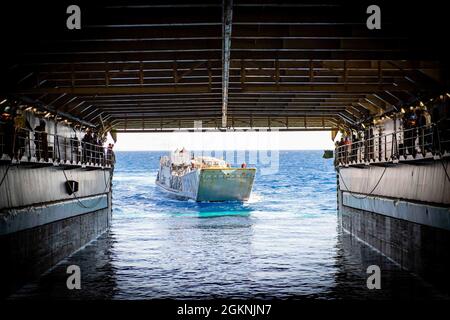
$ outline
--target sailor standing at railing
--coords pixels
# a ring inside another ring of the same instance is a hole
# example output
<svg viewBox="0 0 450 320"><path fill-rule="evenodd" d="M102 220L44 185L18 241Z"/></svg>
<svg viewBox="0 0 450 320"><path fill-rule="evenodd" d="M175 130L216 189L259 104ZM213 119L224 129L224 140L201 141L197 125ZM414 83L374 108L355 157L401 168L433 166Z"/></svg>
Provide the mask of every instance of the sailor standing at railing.
<svg viewBox="0 0 450 320"><path fill-rule="evenodd" d="M359 141L358 134L355 130L355 132L352 132L352 139L351 150L351 154L350 161L356 161L357 159L357 153L359 146Z"/></svg>
<svg viewBox="0 0 450 320"><path fill-rule="evenodd" d="M416 113L417 121L417 126L419 129L418 135L419 139L418 142L419 148L421 153L425 154L427 151L431 151L430 147L429 149L429 144L427 140L429 136L427 133L428 133L427 123L427 119L425 115L425 111L419 108L416 108L415 113Z"/></svg>
<svg viewBox="0 0 450 320"><path fill-rule="evenodd" d="M94 132L92 140L92 157L95 164L99 164L100 159L99 144L99 140L98 136L96 132Z"/></svg>
<svg viewBox="0 0 450 320"><path fill-rule="evenodd" d="M112 166L114 166L115 161L115 157L113 149L114 145L115 144L109 143L107 149L107 156L106 154L107 162Z"/></svg>
<svg viewBox="0 0 450 320"><path fill-rule="evenodd" d="M13 155L13 151L14 131L15 131L13 118L11 112L11 107L7 106L6 106L3 111L1 115L1 118L3 123L2 127L4 135L3 138L3 154L7 155L8 157L12 159Z"/></svg>
<svg viewBox="0 0 450 320"><path fill-rule="evenodd" d="M36 146L36 157L39 161L43 160L48 163L48 142L46 128L46 123L45 121L41 119L39 125L34 128L35 134L35 140L34 142Z"/></svg>
<svg viewBox="0 0 450 320"><path fill-rule="evenodd" d="M82 140L83 160L84 163L89 163L91 162L92 142L93 142L92 133L91 129L89 128L85 134Z"/></svg>
<svg viewBox="0 0 450 320"><path fill-rule="evenodd" d="M348 163L349 153L350 155L351 149L351 143L348 136L346 136L344 141L345 157L345 162Z"/></svg>
<svg viewBox="0 0 450 320"><path fill-rule="evenodd" d="M72 151L71 154L71 159L72 163L77 163L82 160L79 157L79 140L76 134L76 133L71 137L70 142Z"/></svg>
<svg viewBox="0 0 450 320"><path fill-rule="evenodd" d="M14 119L15 134L14 153L15 159L19 161L22 157L24 153L25 149L25 143L27 139L28 132L26 130L26 121L23 113L21 109L17 109L15 118Z"/></svg>
<svg viewBox="0 0 450 320"><path fill-rule="evenodd" d="M432 121L434 125L433 136L433 141L434 149L442 154L446 152L450 152L450 97L446 95L442 95L439 99L434 105L431 112Z"/></svg>
<svg viewBox="0 0 450 320"><path fill-rule="evenodd" d="M404 129L404 142L406 147L407 153L413 156L414 157L416 153L415 144L415 142L417 135L416 129L418 124L417 117L417 116L414 110L414 107L410 107L408 111L405 113L404 117L404 121L403 125Z"/></svg>

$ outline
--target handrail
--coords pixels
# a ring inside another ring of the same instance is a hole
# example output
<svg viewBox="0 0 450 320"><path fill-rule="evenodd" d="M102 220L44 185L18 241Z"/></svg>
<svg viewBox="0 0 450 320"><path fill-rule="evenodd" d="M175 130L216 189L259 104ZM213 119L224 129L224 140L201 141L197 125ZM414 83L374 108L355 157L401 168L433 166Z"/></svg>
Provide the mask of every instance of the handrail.
<svg viewBox="0 0 450 320"><path fill-rule="evenodd" d="M68 137L36 130L32 131L27 129L22 128L15 130L13 136L4 132L0 132L0 159L5 160L9 159L13 162L26 162L49 163L67 165L105 167L109 167L113 165L114 157L112 150L108 149L101 145L82 141L75 137Z"/></svg>
<svg viewBox="0 0 450 320"><path fill-rule="evenodd" d="M335 164L341 166L376 163L381 162L396 162L403 160L413 160L427 158L433 158L437 155L443 155L450 152L450 128L438 122L432 124L414 128L405 129L401 129L391 133L383 134L376 134L368 139L364 139L336 147L335 152Z"/></svg>

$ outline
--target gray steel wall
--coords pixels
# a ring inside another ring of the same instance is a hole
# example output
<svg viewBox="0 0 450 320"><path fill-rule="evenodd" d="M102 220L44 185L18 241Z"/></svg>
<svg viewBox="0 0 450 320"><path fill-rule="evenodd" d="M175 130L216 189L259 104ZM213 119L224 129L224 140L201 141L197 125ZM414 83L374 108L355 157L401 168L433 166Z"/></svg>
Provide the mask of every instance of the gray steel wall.
<svg viewBox="0 0 450 320"><path fill-rule="evenodd" d="M76 216L22 231L0 236L0 256L2 257L0 267L0 297L4 297L10 294L28 281L32 280L95 238L106 230L109 225L111 210L107 208L96 211Z"/></svg>
<svg viewBox="0 0 450 320"><path fill-rule="evenodd" d="M63 170L53 167L29 168L22 166L12 166L9 170L6 178L2 186L0 186L0 211L5 208L23 207L33 204L37 204L66 199L73 199L74 195L68 195L65 188L66 177L64 175ZM94 170L90 171L80 168L65 171L66 175L69 180L74 180L79 182L79 192L76 194L80 197L89 196L109 192L109 184L110 174L109 170ZM0 178L4 175L7 167L5 164L0 167Z"/></svg>
<svg viewBox="0 0 450 320"><path fill-rule="evenodd" d="M450 292L450 279L448 276L448 271L450 267L450 231L423 225L363 210L352 208L345 206L340 206L339 213L342 223L342 228L358 239L371 246L405 269L412 271L446 292Z"/></svg>
<svg viewBox="0 0 450 320"><path fill-rule="evenodd" d="M62 169L57 167L51 167L32 168L21 165L10 167L7 177L0 189L0 254L2 262L0 266L0 296L6 296L25 283L41 274L95 238L106 230L110 223L111 211L110 170L87 170L79 168L65 171L67 179L79 181L79 191L76 199L71 195L67 194L65 186L66 178ZM0 177L3 177L7 167L4 165L0 167Z"/></svg>
<svg viewBox="0 0 450 320"><path fill-rule="evenodd" d="M387 168L385 173L378 186L372 194L387 197L420 201L439 204L450 204L450 182L446 177L441 161L434 161L429 164L421 165L416 165L400 164ZM346 185L351 192L366 194L370 192L375 186L379 180L385 168L371 165L366 168L341 168L339 183L341 190L346 190ZM447 171L450 173L450 166L446 160Z"/></svg>
<svg viewBox="0 0 450 320"><path fill-rule="evenodd" d="M379 251L387 257L404 268L418 274L435 285L449 293L450 279L446 274L450 267L450 190L450 185L443 170L442 163L436 161L427 165L411 165L403 164L388 168L378 186L370 196L366 195L374 188L384 169L383 167L370 167L365 169L351 168L341 169L338 181L338 210L340 228ZM347 188L354 193L347 192Z"/></svg>

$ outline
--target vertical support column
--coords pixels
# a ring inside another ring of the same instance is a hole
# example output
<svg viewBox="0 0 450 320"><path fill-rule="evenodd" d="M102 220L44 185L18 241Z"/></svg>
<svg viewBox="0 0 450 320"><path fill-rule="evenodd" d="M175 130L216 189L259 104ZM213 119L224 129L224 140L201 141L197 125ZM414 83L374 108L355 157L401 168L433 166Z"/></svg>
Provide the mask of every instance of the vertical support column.
<svg viewBox="0 0 450 320"><path fill-rule="evenodd" d="M71 87L74 88L75 86L75 74L74 65L72 62L71 67Z"/></svg>
<svg viewBox="0 0 450 320"><path fill-rule="evenodd" d="M178 73L177 62L175 59L172 64L173 70L173 77L175 85L176 86L177 86L179 79Z"/></svg>
<svg viewBox="0 0 450 320"><path fill-rule="evenodd" d="M222 60L222 128L227 128L227 112L228 100L229 78L230 63L231 45L232 19L232 12L233 0L223 0L223 6L222 25L223 29Z"/></svg>
<svg viewBox="0 0 450 320"><path fill-rule="evenodd" d="M209 59L207 63L208 77L208 85L210 92L212 88L212 75L211 62Z"/></svg>
<svg viewBox="0 0 450 320"><path fill-rule="evenodd" d="M139 75L140 85L143 86L144 84L144 80L143 65L142 61L141 60L139 67Z"/></svg>
<svg viewBox="0 0 450 320"><path fill-rule="evenodd" d="M378 82L380 87L382 86L383 76L383 71L381 61L378 61L377 68L378 66Z"/></svg>
<svg viewBox="0 0 450 320"><path fill-rule="evenodd" d="M243 90L245 86L246 71L245 68L244 61L245 60L241 59L241 72L240 76L241 88Z"/></svg>
<svg viewBox="0 0 450 320"><path fill-rule="evenodd" d="M277 89L279 89L280 75L279 64L279 60L277 60L279 59L275 60L275 81Z"/></svg>
<svg viewBox="0 0 450 320"><path fill-rule="evenodd" d="M105 86L108 87L109 87L110 81L109 67L108 62L105 62Z"/></svg>

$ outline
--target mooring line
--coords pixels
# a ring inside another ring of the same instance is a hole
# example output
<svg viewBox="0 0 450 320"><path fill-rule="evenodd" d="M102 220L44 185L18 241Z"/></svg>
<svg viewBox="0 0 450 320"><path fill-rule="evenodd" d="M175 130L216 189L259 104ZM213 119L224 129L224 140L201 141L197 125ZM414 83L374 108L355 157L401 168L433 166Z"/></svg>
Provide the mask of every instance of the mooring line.
<svg viewBox="0 0 450 320"><path fill-rule="evenodd" d="M378 186L382 179L387 169L387 167L385 167L383 171L383 172L378 180L378 181L374 187L369 194L366 194L366 195L362 197L358 197L353 194L355 192L350 191L344 179L339 172L339 176L342 177L342 181L344 185L346 188L347 189L342 191L346 191L350 193L350 195L357 199L364 199L370 196L371 196Z"/></svg>

